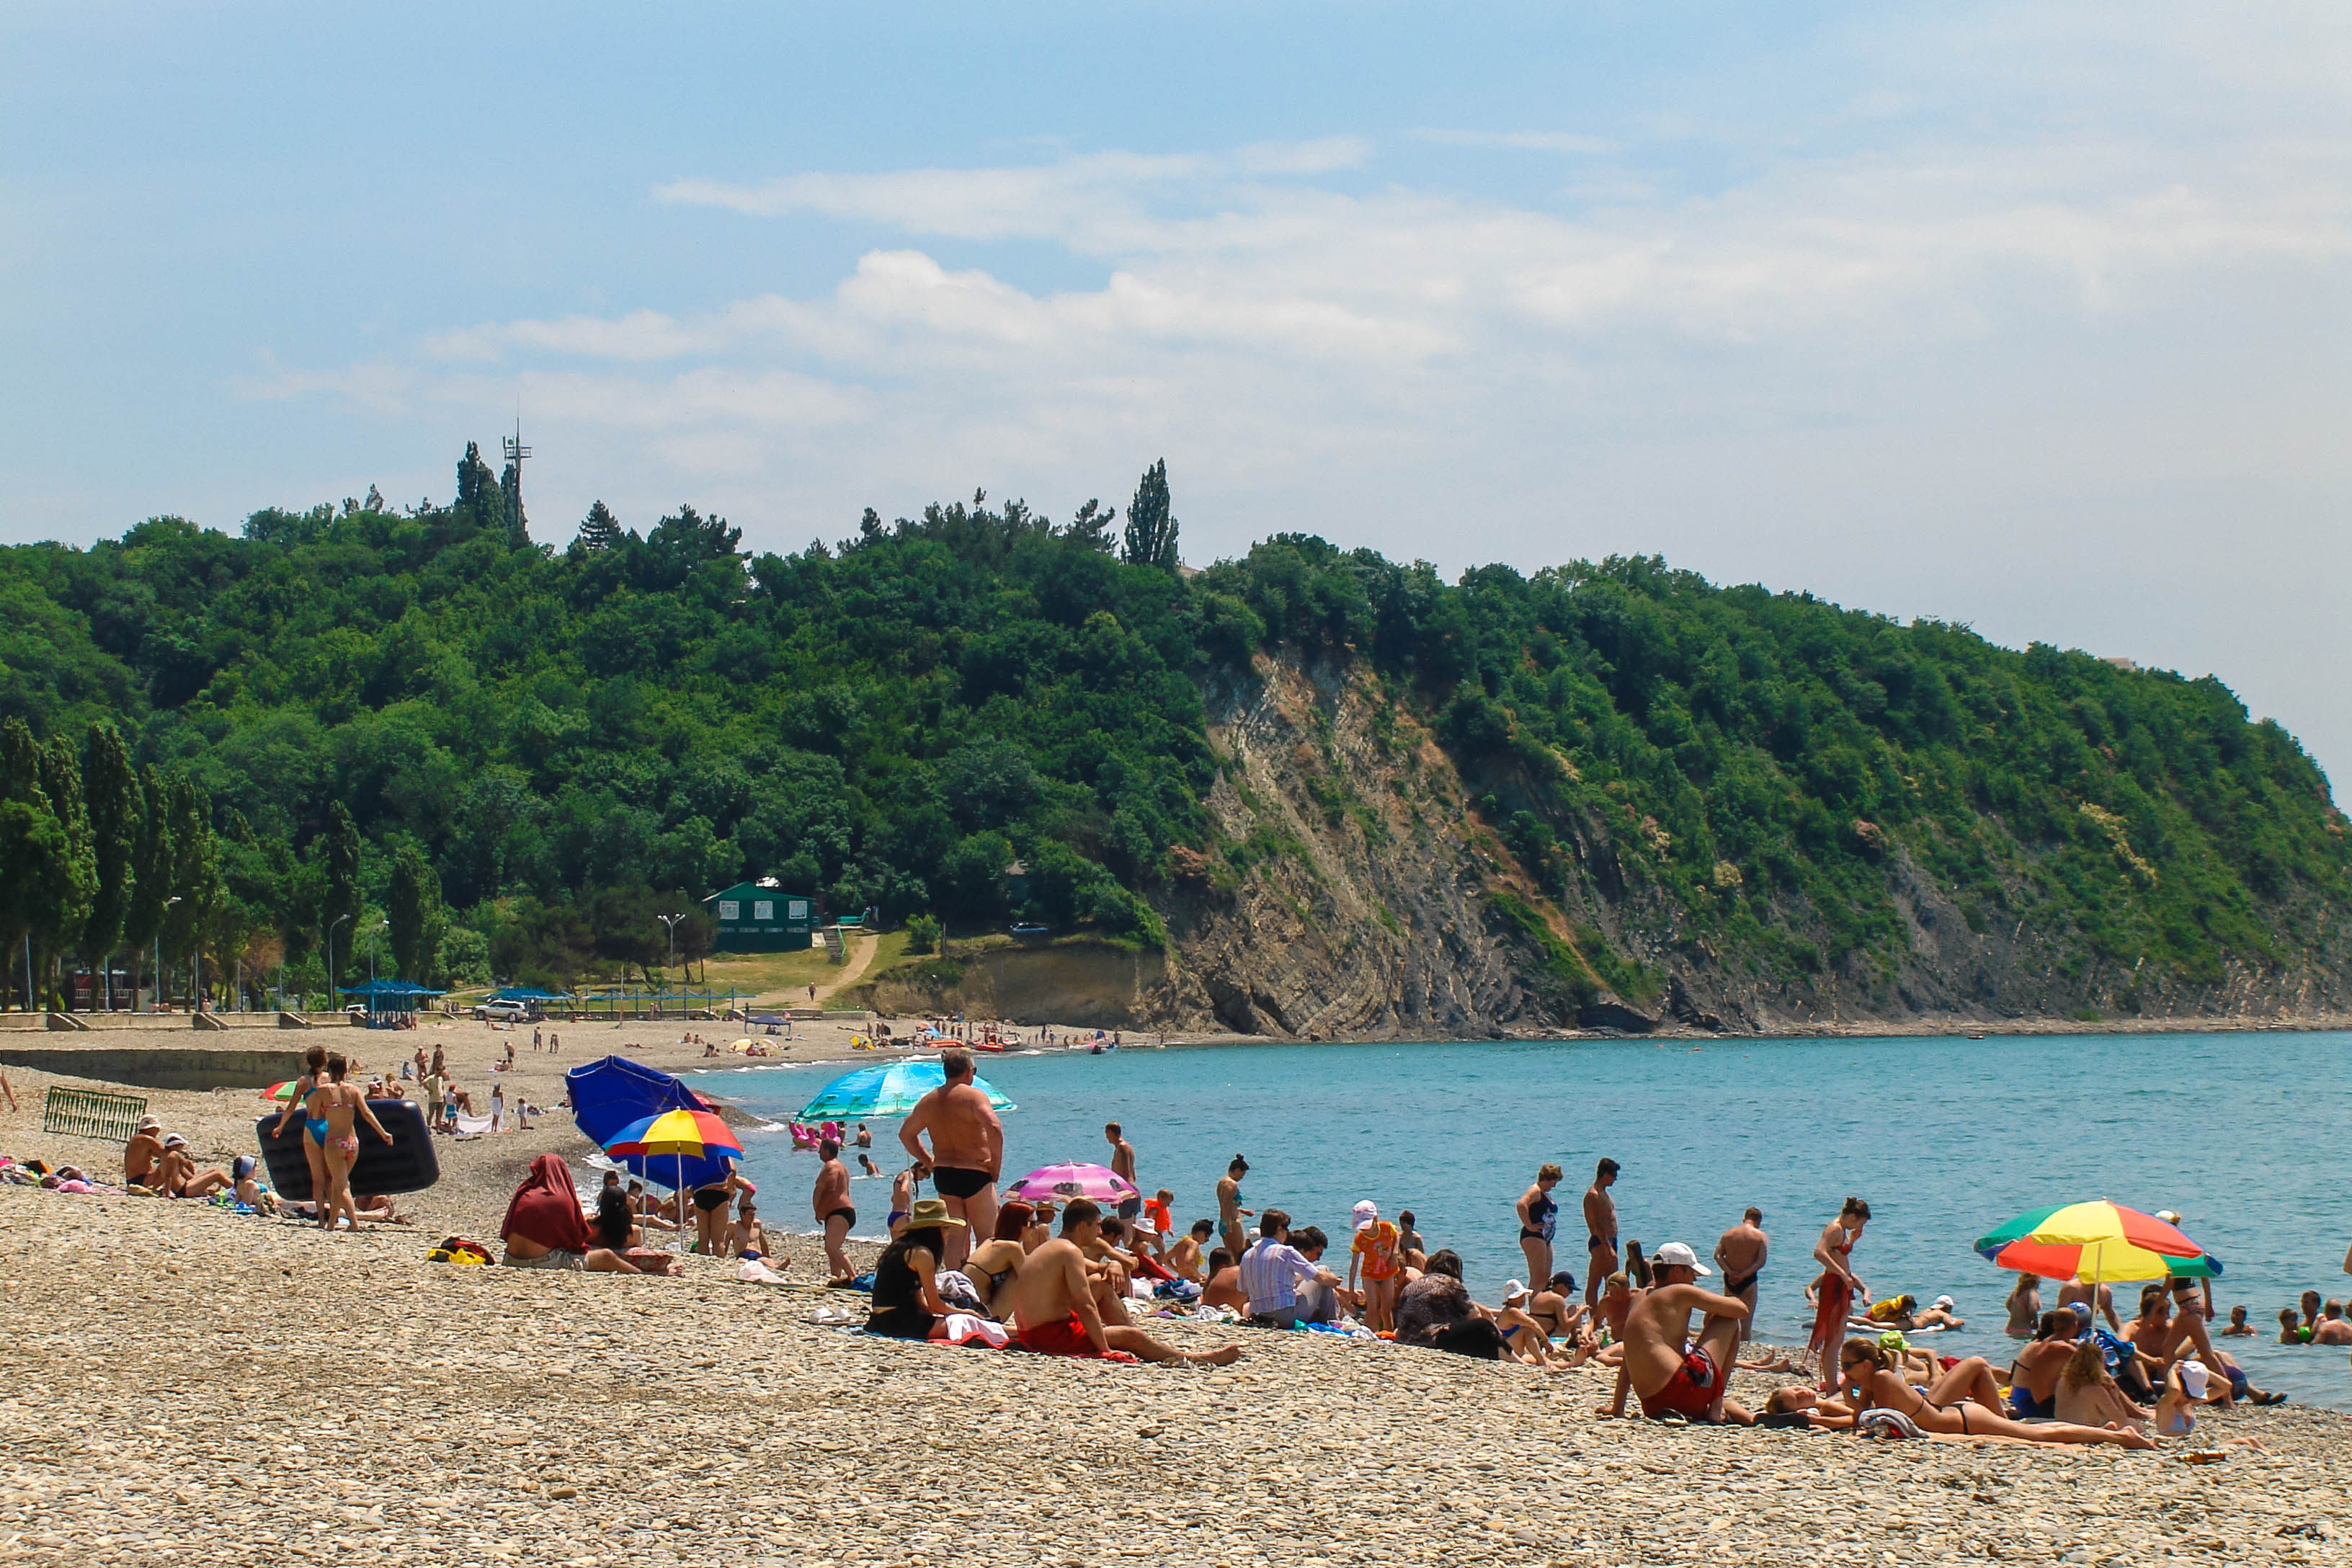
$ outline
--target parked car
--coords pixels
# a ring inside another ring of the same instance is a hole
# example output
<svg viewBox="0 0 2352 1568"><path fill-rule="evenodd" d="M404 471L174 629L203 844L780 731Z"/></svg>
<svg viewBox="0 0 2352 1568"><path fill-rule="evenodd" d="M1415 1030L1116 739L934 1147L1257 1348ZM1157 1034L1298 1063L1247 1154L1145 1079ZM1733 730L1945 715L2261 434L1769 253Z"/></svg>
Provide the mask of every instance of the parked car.
<svg viewBox="0 0 2352 1568"><path fill-rule="evenodd" d="M495 1022L528 1022L536 1016L536 1009L531 1004L520 1000L492 999L476 1005L473 1011L477 1020Z"/></svg>

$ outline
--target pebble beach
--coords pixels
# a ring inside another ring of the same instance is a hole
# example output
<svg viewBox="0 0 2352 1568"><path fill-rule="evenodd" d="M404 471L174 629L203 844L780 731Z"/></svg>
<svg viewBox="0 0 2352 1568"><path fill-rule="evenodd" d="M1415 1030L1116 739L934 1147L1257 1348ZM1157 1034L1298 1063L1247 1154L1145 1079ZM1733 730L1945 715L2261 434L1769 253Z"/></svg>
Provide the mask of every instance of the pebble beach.
<svg viewBox="0 0 2352 1568"><path fill-rule="evenodd" d="M1992 1558L2074 1563L2343 1562L2352 1417L2294 1406L2210 1414L2194 1438L2146 1454L1943 1440L1883 1444L1838 1436L1599 1419L1608 1373L1542 1373L1379 1343L1154 1320L1152 1331L1192 1349L1239 1337L1248 1354L1233 1369L1123 1366L870 1339L828 1320L863 1321L862 1296L739 1283L729 1266L689 1258L683 1280L432 1265L426 1247L453 1230L490 1241L521 1169L546 1149L578 1163L587 1146L560 1112L532 1131L443 1147L443 1183L399 1200L419 1223L336 1234L193 1204L0 1186L0 1272L13 1317L0 1476L0 1561L68 1563L832 1564L1930 1563ZM252 1090L147 1096L206 1163L251 1148ZM8 1068L22 1110L0 1113L0 1152L119 1173L118 1146L40 1133L43 1074ZM670 1068L692 1065L673 1026L533 1064L525 1030L509 1089L552 1105L559 1071L615 1048ZM310 1036L383 1065L435 1034ZM463 1080L509 1037L467 1024L445 1035ZM822 1276L814 1242L786 1243L790 1277ZM1755 1403L1787 1376L1738 1375L1734 1393ZM797 1224L801 1193L762 1206Z"/></svg>

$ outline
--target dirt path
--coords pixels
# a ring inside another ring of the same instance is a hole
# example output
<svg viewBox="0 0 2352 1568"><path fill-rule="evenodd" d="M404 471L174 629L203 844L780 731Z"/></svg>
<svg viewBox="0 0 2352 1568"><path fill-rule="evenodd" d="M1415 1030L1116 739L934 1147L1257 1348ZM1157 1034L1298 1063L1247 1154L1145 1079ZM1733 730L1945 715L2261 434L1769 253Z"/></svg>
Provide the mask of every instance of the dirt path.
<svg viewBox="0 0 2352 1568"><path fill-rule="evenodd" d="M862 934L851 939L854 945L848 962L843 966L839 976L830 984L817 987L817 1002L820 1006L829 1001L834 994L858 982L870 965L879 947L879 937L872 934Z"/></svg>

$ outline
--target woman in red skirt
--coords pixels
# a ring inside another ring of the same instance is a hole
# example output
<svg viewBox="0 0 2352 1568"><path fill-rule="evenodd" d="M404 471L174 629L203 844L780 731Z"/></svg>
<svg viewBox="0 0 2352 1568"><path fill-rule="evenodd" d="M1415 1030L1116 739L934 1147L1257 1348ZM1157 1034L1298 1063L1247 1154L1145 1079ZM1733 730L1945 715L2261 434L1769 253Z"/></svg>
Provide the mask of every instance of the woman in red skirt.
<svg viewBox="0 0 2352 1568"><path fill-rule="evenodd" d="M1871 1215L1868 1205L1861 1197L1847 1197L1838 1218L1825 1227L1812 1253L1824 1270L1815 1284L1815 1319L1809 1347L1818 1357L1823 1394L1833 1391L1838 1379L1838 1354L1846 1334L1846 1322L1855 1301L1866 1299L1863 1284L1848 1265L1851 1253Z"/></svg>

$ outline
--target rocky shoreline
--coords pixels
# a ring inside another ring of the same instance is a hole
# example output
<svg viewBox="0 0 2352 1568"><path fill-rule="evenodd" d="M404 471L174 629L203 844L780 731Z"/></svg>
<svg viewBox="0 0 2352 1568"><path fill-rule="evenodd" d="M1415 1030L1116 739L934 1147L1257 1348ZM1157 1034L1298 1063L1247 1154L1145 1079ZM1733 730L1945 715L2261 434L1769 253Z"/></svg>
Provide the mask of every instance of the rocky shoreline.
<svg viewBox="0 0 2352 1568"><path fill-rule="evenodd" d="M443 1184L404 1201L420 1223L340 1236L195 1205L0 1187L0 1272L15 1318L0 1481L0 1560L63 1563L227 1563L880 1565L921 1563L1307 1564L1633 1563L1877 1563L1998 1557L2063 1562L2341 1562L2352 1417L2293 1406L2214 1415L2196 1439L2225 1458L2192 1467L2177 1443L2151 1455L1958 1441L1878 1445L1846 1436L1599 1420L1609 1384L1592 1372L1549 1376L1382 1344L1171 1322L1160 1331L1196 1346L1239 1332L1249 1354L1225 1371L1114 1366L871 1340L821 1320L864 1312L859 1297L739 1284L724 1266L692 1258L679 1281L462 1268L423 1261L445 1230L489 1238L520 1170L541 1149L585 1152L567 1121L446 1148ZM150 1097L209 1156L250 1146L250 1090ZM41 1075L11 1070L21 1110L0 1114L0 1151L106 1167L114 1146L39 1133ZM795 1279L820 1271L812 1242L785 1244ZM1780 1380L1739 1374L1746 1397Z"/></svg>

